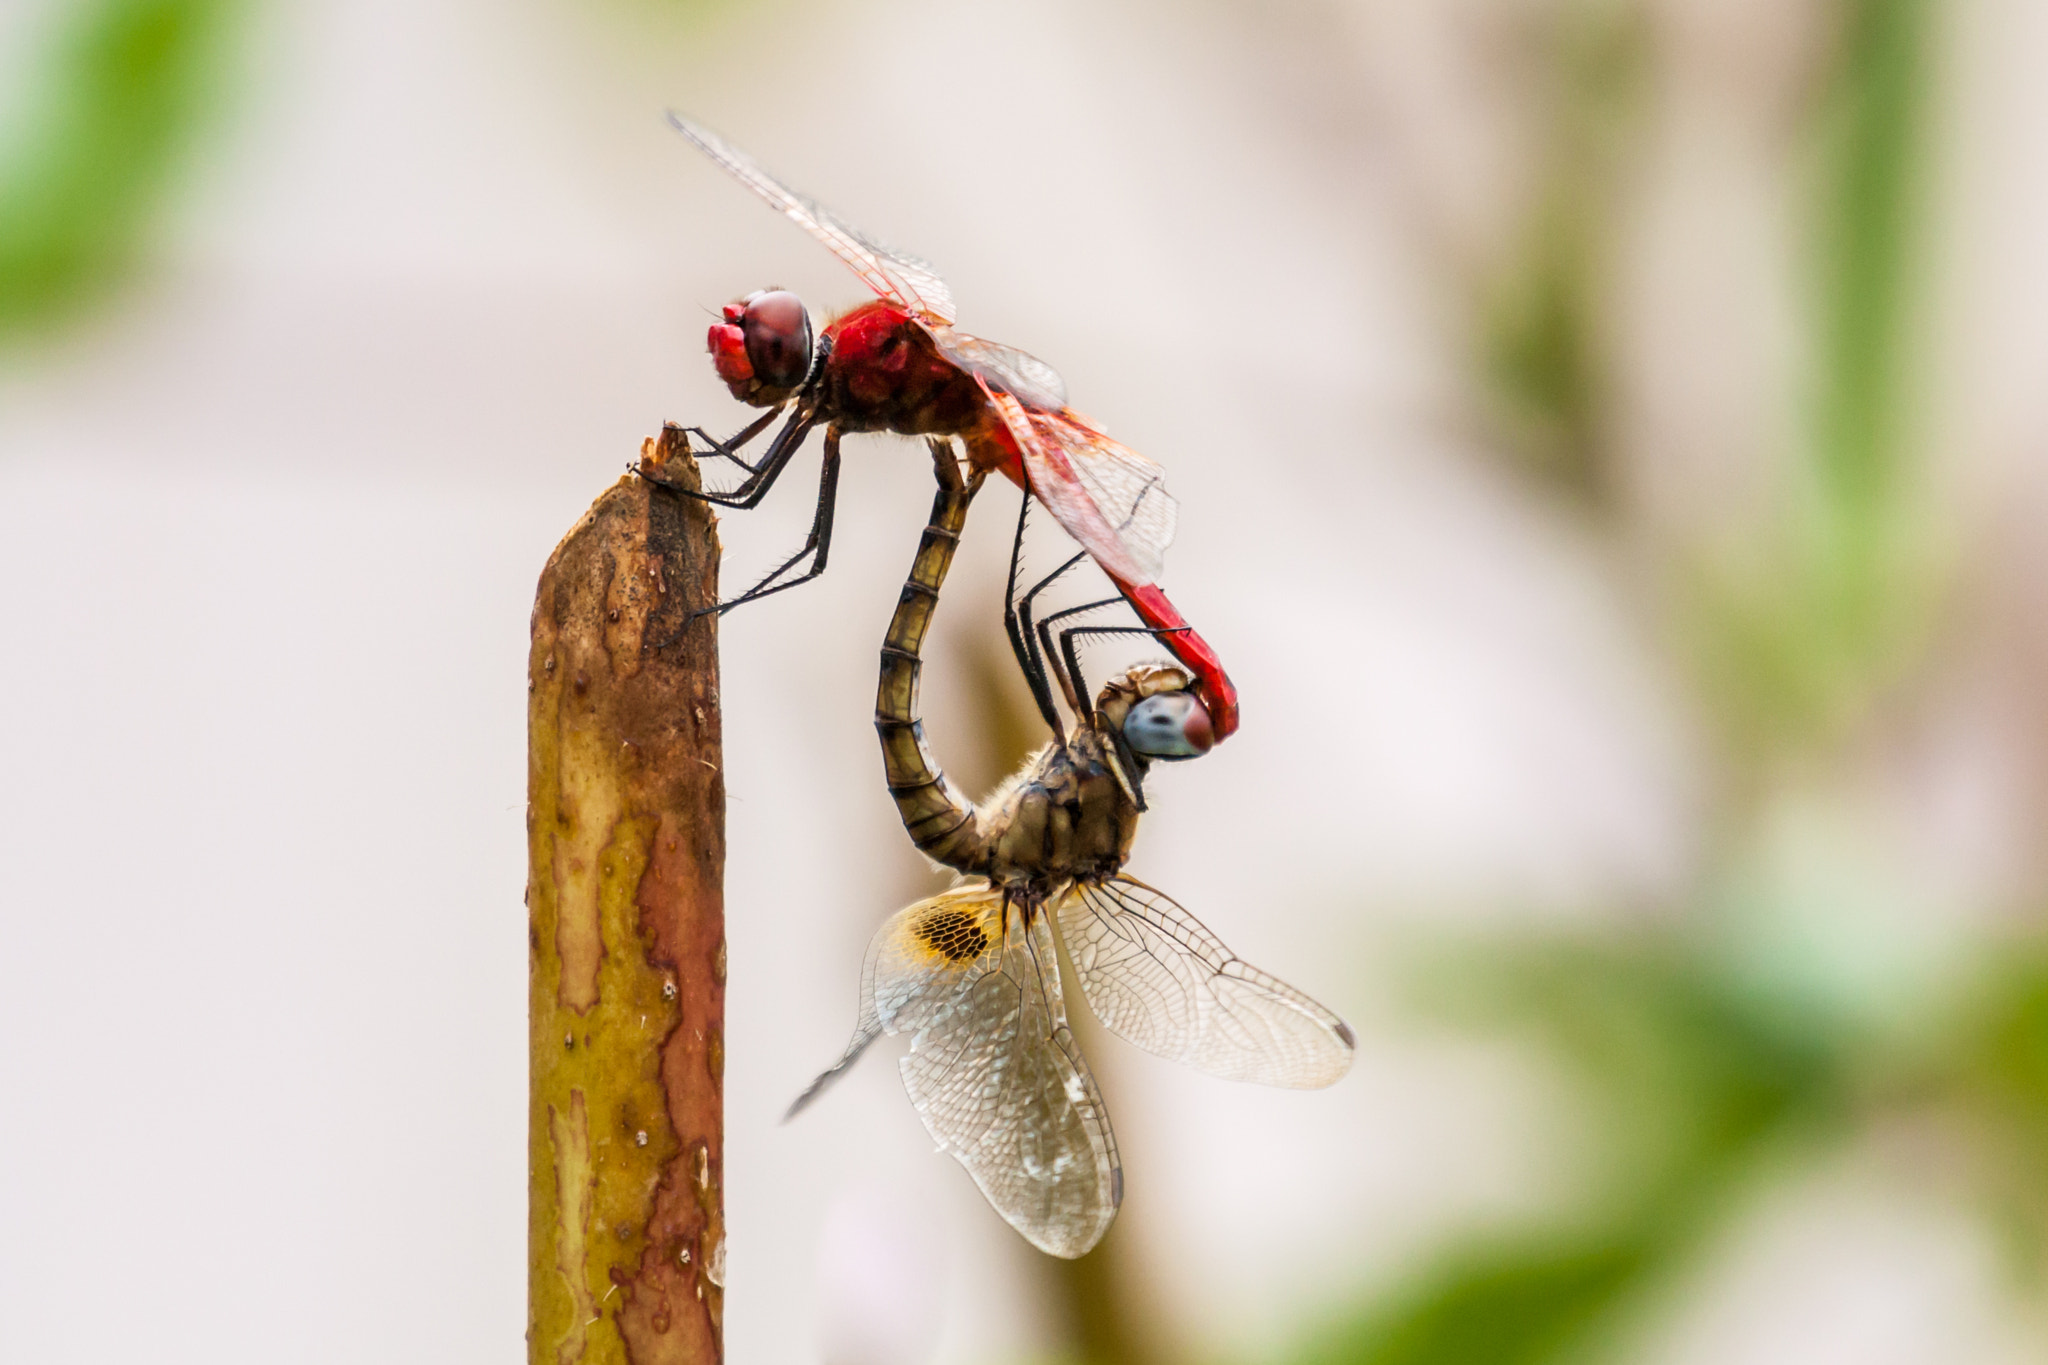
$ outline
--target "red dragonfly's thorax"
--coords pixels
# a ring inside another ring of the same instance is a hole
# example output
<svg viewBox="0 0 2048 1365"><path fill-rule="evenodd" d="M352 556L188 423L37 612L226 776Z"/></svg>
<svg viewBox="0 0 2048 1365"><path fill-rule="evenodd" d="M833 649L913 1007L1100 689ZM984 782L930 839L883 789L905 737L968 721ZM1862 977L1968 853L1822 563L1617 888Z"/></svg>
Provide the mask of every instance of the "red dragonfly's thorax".
<svg viewBox="0 0 2048 1365"><path fill-rule="evenodd" d="M819 414L849 431L887 430L909 435L962 435L984 428L990 417L986 396L974 377L940 354L923 326L906 311L879 300L856 308L824 328L832 348L822 378Z"/></svg>

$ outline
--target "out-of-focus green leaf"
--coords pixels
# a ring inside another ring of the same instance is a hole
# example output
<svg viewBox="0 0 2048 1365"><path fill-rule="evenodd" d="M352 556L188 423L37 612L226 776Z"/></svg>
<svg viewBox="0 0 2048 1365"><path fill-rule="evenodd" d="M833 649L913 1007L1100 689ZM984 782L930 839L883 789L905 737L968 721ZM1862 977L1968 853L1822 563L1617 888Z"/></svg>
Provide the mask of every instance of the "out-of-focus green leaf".
<svg viewBox="0 0 2048 1365"><path fill-rule="evenodd" d="M1608 1337L1619 1311L1660 1262L1661 1247L1639 1232L1576 1238L1537 1239L1489 1248L1476 1247L1449 1258L1391 1303L1338 1330L1297 1357L1298 1365L1541 1365L1580 1358Z"/></svg>
<svg viewBox="0 0 2048 1365"><path fill-rule="evenodd" d="M1480 349L1484 372L1519 455L1534 472L1584 501L1599 503L1612 491L1601 427L1605 398L1600 315L1605 280L1612 181L1630 135L1637 127L1644 66L1642 15L1632 0L1577 0L1560 11L1552 36L1557 81L1540 192L1526 220L1515 256L1483 302Z"/></svg>
<svg viewBox="0 0 2048 1365"><path fill-rule="evenodd" d="M1579 1194L1546 1225L1448 1248L1393 1295L1309 1346L1298 1365L1542 1365L1599 1358L1610 1351L1648 1297L1740 1204L1735 1194L1789 1142L1829 1131L1847 1110L1853 1040L1833 1029L1822 1011L1785 1010L1779 1001L1747 992L1694 944L1673 940L1621 946L1564 941L1463 956L1438 978L1456 1002L1498 1027L1545 1046L1586 1085L1591 1151Z"/></svg>
<svg viewBox="0 0 2048 1365"><path fill-rule="evenodd" d="M1595 344L1593 317L1594 246L1585 206L1565 196L1542 209L1525 242L1523 259L1492 297L1484 328L1485 366L1516 430L1516 445L1523 460L1541 475L1585 498L1598 494L1603 483L1596 427L1600 367L1592 355Z"/></svg>
<svg viewBox="0 0 2048 1365"><path fill-rule="evenodd" d="M1826 118L1827 188L1821 199L1820 325L1823 363L1817 466L1829 500L1842 518L1885 517L1885 504L1897 494L1906 313L1911 291L1912 232L1919 181L1920 125L1925 101L1927 0L1857 0L1849 6Z"/></svg>
<svg viewBox="0 0 2048 1365"><path fill-rule="evenodd" d="M1944 978L1914 998L1962 1021L1924 1019L1866 962L1859 978L1768 957L1798 935L1773 940L1703 893L1687 930L1635 941L1539 944L1464 955L1435 979L1483 1026L1538 1047L1576 1081L1582 1167L1550 1218L1444 1245L1392 1291L1311 1343L1298 1365L1555 1365L1621 1357L1630 1326L1789 1153L1820 1152L1902 1111L1938 1110L1944 1131L1967 1127L1981 1154L1990 1203L2041 1265L2048 1242L2048 960L2016 953L1969 991ZM1915 237L1929 78L1929 0L1840 0L1840 43L1815 106L1812 421L1793 457L1778 516L1740 544L1716 546L1687 608L1704 692L1724 725L1730 848L1758 838L1762 802L1781 763L1837 741L1920 656L1941 586L1910 458ZM1599 192L1616 143L1601 142L1599 111L1626 108L1592 66L1559 60L1578 122L1564 121L1522 262L1496 298L1485 341L1491 388L1551 436L1553 474L1598 502L1604 365L1598 323L1610 208ZM1760 909L1775 919L1822 907L1764 897ZM1711 880L1730 878L1726 847Z"/></svg>
<svg viewBox="0 0 2048 1365"><path fill-rule="evenodd" d="M63 15L50 52L38 70L24 130L0 176L0 339L52 325L104 293L131 269L162 209L190 133L216 96L228 19L239 7L234 0L82 0Z"/></svg>
<svg viewBox="0 0 2048 1365"><path fill-rule="evenodd" d="M1970 997L1963 1026L1950 1031L1950 1043L1932 1058L1932 1074L1912 1077L1907 1096L1924 1102L1930 1099L1962 1117L1969 1130L1986 1213L1999 1231L2021 1277L2036 1283L2048 1272L2048 951L2036 944L2003 954Z"/></svg>
<svg viewBox="0 0 2048 1365"><path fill-rule="evenodd" d="M1895 683L1919 655L1939 593L1932 543L1905 512L1882 526L1856 517L1846 521L1810 507L1788 515L1767 540L1704 568L1688 586L1695 668L1740 772L1762 769L1777 755L1823 750L1858 724L1887 687Z"/></svg>
<svg viewBox="0 0 2048 1365"><path fill-rule="evenodd" d="M1971 1079L2006 1109L2012 1121L2024 1127L2035 1139L2041 1160L2048 1164L2048 964L2030 955L2003 965L1995 981L1982 994L1977 1020L1964 1053Z"/></svg>
<svg viewBox="0 0 2048 1365"><path fill-rule="evenodd" d="M1793 1123L1824 1121L1844 1107L1850 1041L1834 1032L1827 1014L1787 1009L1781 1001L1749 991L1696 944L1677 939L1615 944L1575 941L1522 945L1471 958L1448 978L1450 987L1494 1025L1545 1045L1584 1084L1597 1107L1603 1189L1629 1210L1668 1205L1675 1212L1688 1201L1686 1191L1752 1153L1757 1143ZM1624 1173L1637 1182L1623 1189Z"/></svg>
<svg viewBox="0 0 2048 1365"><path fill-rule="evenodd" d="M1929 67L1926 0L1848 0L1841 39L1821 107L1815 222L1815 399L1808 455L1796 468L1784 516L1768 536L1712 569L1701 586L1697 658L1741 757L1752 759L1794 747L1824 745L1849 727L1916 654L1939 586L1906 455L1912 372L1909 317L1917 279L1913 265Z"/></svg>

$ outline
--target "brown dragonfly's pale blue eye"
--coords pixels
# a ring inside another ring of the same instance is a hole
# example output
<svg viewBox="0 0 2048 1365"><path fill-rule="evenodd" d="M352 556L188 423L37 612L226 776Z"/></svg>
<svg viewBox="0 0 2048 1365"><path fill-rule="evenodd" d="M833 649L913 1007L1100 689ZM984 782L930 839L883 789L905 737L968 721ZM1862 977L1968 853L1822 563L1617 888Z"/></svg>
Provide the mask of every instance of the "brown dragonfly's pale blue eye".
<svg viewBox="0 0 2048 1365"><path fill-rule="evenodd" d="M1148 758L1172 760L1192 758L1206 753L1213 747L1215 736L1208 712L1191 692L1166 692L1146 697L1130 709L1123 726L1124 739L1132 751Z"/></svg>
<svg viewBox="0 0 2048 1365"><path fill-rule="evenodd" d="M787 388L800 384L809 372L812 358L812 330L807 311L795 294L781 289L759 292L746 300L740 324L743 332L746 352L755 376L768 387Z"/></svg>

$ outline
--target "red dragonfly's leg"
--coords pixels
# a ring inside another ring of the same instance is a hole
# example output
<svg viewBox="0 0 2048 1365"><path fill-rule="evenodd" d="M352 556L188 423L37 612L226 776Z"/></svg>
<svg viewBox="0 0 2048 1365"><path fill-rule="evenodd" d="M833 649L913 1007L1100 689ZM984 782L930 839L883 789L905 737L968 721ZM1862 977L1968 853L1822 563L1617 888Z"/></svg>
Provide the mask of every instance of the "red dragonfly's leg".
<svg viewBox="0 0 2048 1365"><path fill-rule="evenodd" d="M1160 632L1170 651L1195 677L1197 694L1209 712L1216 740L1220 742L1235 732L1239 723L1237 693L1212 646L1192 630L1157 585L1134 586L1112 575L1107 575L1144 622ZM1032 494L1015 441L998 421L988 433L976 433L966 437L970 459L980 467L997 469L1028 494Z"/></svg>
<svg viewBox="0 0 2048 1365"><path fill-rule="evenodd" d="M1157 585L1134 586L1112 576L1113 583L1145 623L1159 631L1163 643L1195 677L1195 690L1210 714L1216 740L1220 742L1238 729L1238 695L1214 649L1192 629Z"/></svg>
<svg viewBox="0 0 2048 1365"><path fill-rule="evenodd" d="M804 442L817 420L816 415L799 410L791 415L789 422L780 430L758 466L748 466L754 471L736 488L723 492L696 491L675 487L659 479L653 480L683 496L738 510L751 510L765 498L781 473ZM756 423L747 430L752 431L766 423Z"/></svg>
<svg viewBox="0 0 2048 1365"><path fill-rule="evenodd" d="M826 568L830 545L836 501L836 490L840 467L839 434L837 427L827 427L818 498L812 527L803 547L747 591L732 599L698 611L690 618L715 613L721 616L738 606L799 585L820 576ZM795 577L783 577L808 556L812 560L805 571Z"/></svg>
<svg viewBox="0 0 2048 1365"><path fill-rule="evenodd" d="M1005 628L1017 661L1029 684L1042 717L1062 744L1066 742L1066 730L1054 703L1045 665L1031 630L1031 611L1033 602L1042 591L1086 557L1085 551L1076 554L1020 597L1019 588L1024 535L1033 499L1027 491L1020 501L1020 513L1014 539L1005 597ZM1075 702L1070 691L1067 698L1078 716L1085 714L1085 706Z"/></svg>
<svg viewBox="0 0 2048 1365"><path fill-rule="evenodd" d="M1037 624L1037 631L1044 649L1069 696L1092 696L1081 670L1077 645L1077 637L1142 635L1155 638L1170 637L1187 629L1172 630L1138 626L1122 627L1076 627L1061 632L1058 654L1054 653L1050 627L1059 620L1108 606L1125 604L1125 598L1115 597L1058 612ZM1122 732L1112 731L1112 739L1128 772L1132 757ZM1134 781L1125 785L1137 811L1144 812L1147 808L1141 784ZM1076 708L1080 714L1087 714L1086 708Z"/></svg>
<svg viewBox="0 0 2048 1365"><path fill-rule="evenodd" d="M757 466L749 463L738 454L739 449L750 442L781 414L780 409L772 408L731 437L721 440L712 436L703 427L683 427L684 434L700 436L708 444L702 454L713 457L726 458L751 474L759 472Z"/></svg>
<svg viewBox="0 0 2048 1365"><path fill-rule="evenodd" d="M1111 606L1127 605L1126 600L1118 596L1063 609L1035 623L1039 643L1069 696L1087 698L1088 704L1076 709L1084 714L1092 709L1095 695L1089 687L1081 670L1076 642L1078 637L1141 635L1156 638L1186 631L1184 626L1179 631L1141 626L1074 627L1059 632L1060 645L1056 651L1053 642L1053 628L1058 622Z"/></svg>

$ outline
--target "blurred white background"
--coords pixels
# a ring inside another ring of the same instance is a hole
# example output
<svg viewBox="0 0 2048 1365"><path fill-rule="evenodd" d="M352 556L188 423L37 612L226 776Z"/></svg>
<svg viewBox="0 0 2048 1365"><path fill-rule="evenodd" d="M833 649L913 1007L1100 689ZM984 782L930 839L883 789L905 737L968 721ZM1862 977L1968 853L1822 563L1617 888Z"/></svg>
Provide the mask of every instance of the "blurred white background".
<svg viewBox="0 0 2048 1365"><path fill-rule="evenodd" d="M1251 1092L1092 1041L1127 1163L1128 1199L1106 1250L1159 1359L1277 1361L1457 1233L1544 1209L1574 1177L1569 1086L1515 1040L1417 1023L1391 966L1419 935L1594 931L1671 919L1720 845L1719 762L1664 624L1662 544L1717 544L1772 506L1805 372L1795 135L1836 19L1825 5L1662 0L1636 7L1656 77L1613 199L1604 431L1615 493L1590 508L1517 466L1473 379L1472 284L1511 252L1544 160L1546 0L1293 0L1276 6L805 0L695 8L458 0L302 0L246 10L229 91L145 274L89 321L6 353L0 385L0 572L14 625L1 679L0 1357L25 1361L502 1361L519 1355L524 1318L524 665L531 589L550 548L663 420L738 426L700 340L718 304L772 282L829 312L862 301L860 284L661 125L665 105L699 116L849 219L940 264L971 330L1047 357L1084 410L1167 467L1183 516L1166 586L1229 662L1245 703L1240 737L1160 781L1132 870L1178 896L1241 953L1315 993L1360 1028L1356 1071L1326 1094ZM921 446L851 439L830 574L723 625L729 806L728 1347L733 1361L1016 1362L1074 1351L1059 1281L928 1142L882 1054L792 1126L779 1115L851 1028L861 950L880 919L932 886L883 793L870 723L874 652L930 501ZM2048 405L2046 14L2021 0L1980 0L1939 11L1919 311L1923 499L1940 513L1940 666L1875 740L1807 779L1895 916L1797 929L1915 969L2026 915L2043 870L2039 518ZM1883 1131L1760 1199L1694 1259L1625 1356L1675 1362L2017 1361L2041 1349L1990 1233L1939 1181L1903 1177ZM977 734L1013 501L1003 489L978 507L925 676L930 733L955 771L996 777ZM761 511L724 519L729 590L802 538L808 461ZM0 74L27 70L65 6L18 0L0 24Z"/></svg>

